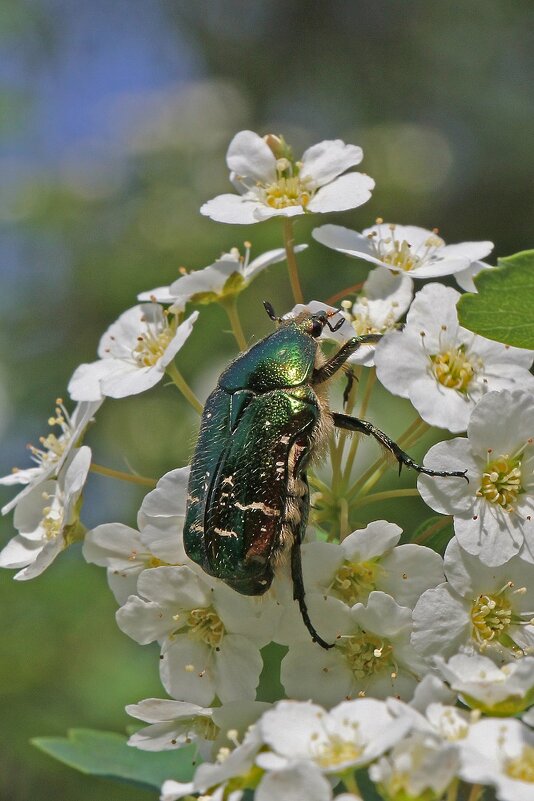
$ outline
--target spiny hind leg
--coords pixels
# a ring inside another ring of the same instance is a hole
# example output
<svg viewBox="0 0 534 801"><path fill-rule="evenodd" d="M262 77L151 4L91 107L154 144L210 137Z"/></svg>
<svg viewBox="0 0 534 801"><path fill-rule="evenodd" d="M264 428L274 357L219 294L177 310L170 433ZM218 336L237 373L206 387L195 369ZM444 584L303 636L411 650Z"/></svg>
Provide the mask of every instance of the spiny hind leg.
<svg viewBox="0 0 534 801"><path fill-rule="evenodd" d="M411 468L422 474L438 477L461 477L468 481L467 474L467 470L463 471L442 471L430 469L418 464L405 452L387 435L368 421L342 414L333 412L332 416L335 426L341 428L373 437L394 456L399 465L399 475L403 465Z"/></svg>

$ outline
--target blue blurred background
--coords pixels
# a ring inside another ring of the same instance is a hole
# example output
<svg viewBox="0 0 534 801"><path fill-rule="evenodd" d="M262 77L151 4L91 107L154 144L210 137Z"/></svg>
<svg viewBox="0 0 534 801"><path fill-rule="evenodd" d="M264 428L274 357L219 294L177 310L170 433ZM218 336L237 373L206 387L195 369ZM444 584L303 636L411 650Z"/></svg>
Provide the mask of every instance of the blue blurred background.
<svg viewBox="0 0 534 801"><path fill-rule="evenodd" d="M58 395L64 395L69 376L80 362L93 360L100 334L142 291L174 280L180 266L203 267L222 251L251 238L256 252L281 244L277 221L251 227L221 226L198 215L201 202L229 188L224 153L233 134L243 128L284 134L298 152L320 139L339 137L364 147L363 169L378 182L373 198L365 207L328 219L361 229L381 214L386 220L439 228L447 242L492 238L499 256L531 246L534 175L532 155L534 56L529 38L534 27L534 8L530 0L467 0L440 4L418 0L172 0L2 0L0 7L0 228L0 393L1 475L27 463L26 442L37 442ZM155 650L134 645L114 627L114 604L101 569L85 565L78 550L72 548L39 579L25 584L13 583L8 570L1 573L2 657L0 668L3 734L0 749L0 798L11 801L59 799L144 799L150 794L89 779L54 763L29 745L30 736L63 734L70 725L123 731L128 722L123 706L150 695L161 695ZM173 389L161 386L146 395L105 404L90 438L97 462L156 476L188 460L198 420ZM202 326L179 355L181 370L204 398L218 368L235 353L226 318L219 307L205 307ZM300 261L306 296L324 298L361 279L363 268L313 244ZM83 518L87 526L116 519L133 524L142 493L128 486L93 476L88 486ZM247 337L262 335L269 327L260 305L271 279L263 273L240 306ZM407 404L382 401L380 411L390 434L398 434L410 413ZM279 267L280 295L271 299L282 312L293 304L283 266ZM314 224L306 219L297 224L297 241L305 240ZM367 510L370 517L393 515L402 522L403 510ZM10 517L1 522L3 544L13 533ZM3 487L0 500L5 503L12 493Z"/></svg>

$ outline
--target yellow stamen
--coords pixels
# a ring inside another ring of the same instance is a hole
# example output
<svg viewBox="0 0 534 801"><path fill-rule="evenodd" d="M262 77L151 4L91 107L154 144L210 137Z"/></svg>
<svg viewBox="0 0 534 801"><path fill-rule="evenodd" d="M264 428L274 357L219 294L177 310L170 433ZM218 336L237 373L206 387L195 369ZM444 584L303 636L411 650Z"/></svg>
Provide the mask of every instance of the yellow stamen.
<svg viewBox="0 0 534 801"><path fill-rule="evenodd" d="M363 631L353 636L341 637L336 645L343 653L356 679L363 679L382 671L387 668L389 672L396 671L397 667L393 659L393 648L391 644L377 636Z"/></svg>
<svg viewBox="0 0 534 801"><path fill-rule="evenodd" d="M194 609L189 612L187 624L189 628L188 633L191 638L205 643L214 648L220 646L225 634L225 630L224 625L215 611L212 607Z"/></svg>
<svg viewBox="0 0 534 801"><path fill-rule="evenodd" d="M472 630L472 636L483 649L491 642L498 640L506 631L512 621L512 610L510 602L504 593L494 595L488 594L480 595L473 604L471 612Z"/></svg>
<svg viewBox="0 0 534 801"><path fill-rule="evenodd" d="M488 463L482 476L480 488L476 492L478 497L482 497L491 503L498 505L508 512L512 512L516 501L519 494L524 491L521 485L521 457L511 457L507 455L502 455Z"/></svg>
<svg viewBox="0 0 534 801"><path fill-rule="evenodd" d="M272 208L279 209L294 206L302 206L304 209L309 203L313 193L298 176L286 177L280 176L278 180L264 187L264 202Z"/></svg>
<svg viewBox="0 0 534 801"><path fill-rule="evenodd" d="M379 565L371 561L358 563L354 562L346 562L341 565L336 572L332 585L332 590L334 594L346 603L351 606L358 602L367 600L370 592L376 589L376 580L379 569Z"/></svg>
<svg viewBox="0 0 534 801"><path fill-rule="evenodd" d="M451 388L465 394L468 390L473 378L480 367L479 361L468 357L465 352L465 345L451 348L438 354L430 356L432 366L432 370L439 383L448 388Z"/></svg>
<svg viewBox="0 0 534 801"><path fill-rule="evenodd" d="M176 323L174 320L169 323L167 315L164 319L163 327L159 331L157 326L147 326L147 330L137 338L138 342L132 352L133 357L139 367L150 367L157 363L164 353L176 333Z"/></svg>
<svg viewBox="0 0 534 801"><path fill-rule="evenodd" d="M506 761L505 766L505 773L512 778L527 783L534 783L534 747L529 745L525 745L520 756Z"/></svg>
<svg viewBox="0 0 534 801"><path fill-rule="evenodd" d="M364 749L356 743L354 739L344 739L337 735L331 735L329 739L328 743L322 745L318 754L314 757L314 761L321 767L325 769L330 769L348 762L352 762L360 757Z"/></svg>

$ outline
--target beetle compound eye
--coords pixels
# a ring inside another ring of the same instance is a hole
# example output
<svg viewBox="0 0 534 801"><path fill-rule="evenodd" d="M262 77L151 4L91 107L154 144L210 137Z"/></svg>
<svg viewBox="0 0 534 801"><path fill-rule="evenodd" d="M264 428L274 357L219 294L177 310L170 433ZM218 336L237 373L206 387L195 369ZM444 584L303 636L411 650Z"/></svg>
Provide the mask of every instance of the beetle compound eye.
<svg viewBox="0 0 534 801"><path fill-rule="evenodd" d="M323 321L315 320L312 325L311 335L314 337L319 337L321 334L323 330L324 325Z"/></svg>

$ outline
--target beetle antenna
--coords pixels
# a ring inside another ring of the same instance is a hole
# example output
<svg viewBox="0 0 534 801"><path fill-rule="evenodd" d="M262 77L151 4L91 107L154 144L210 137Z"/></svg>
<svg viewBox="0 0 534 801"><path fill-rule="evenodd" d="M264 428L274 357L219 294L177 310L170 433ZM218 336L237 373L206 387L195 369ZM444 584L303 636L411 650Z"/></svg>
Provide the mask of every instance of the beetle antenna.
<svg viewBox="0 0 534 801"><path fill-rule="evenodd" d="M266 311L271 320L275 321L276 322L280 322L281 318L277 316L272 305L269 301L263 301L263 304Z"/></svg>
<svg viewBox="0 0 534 801"><path fill-rule="evenodd" d="M335 332L342 326L345 321L345 319L342 315L339 320L332 326L327 318L326 324L331 332ZM328 312L327 317L331 317L339 313L337 310L336 311Z"/></svg>

